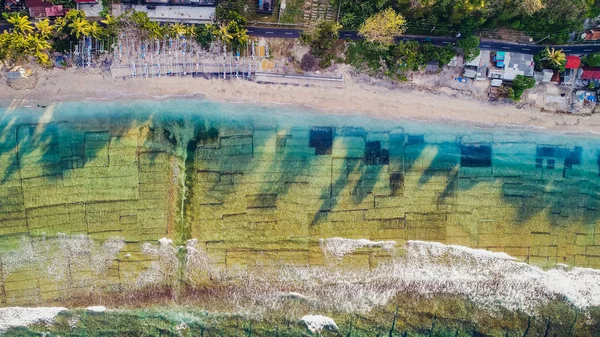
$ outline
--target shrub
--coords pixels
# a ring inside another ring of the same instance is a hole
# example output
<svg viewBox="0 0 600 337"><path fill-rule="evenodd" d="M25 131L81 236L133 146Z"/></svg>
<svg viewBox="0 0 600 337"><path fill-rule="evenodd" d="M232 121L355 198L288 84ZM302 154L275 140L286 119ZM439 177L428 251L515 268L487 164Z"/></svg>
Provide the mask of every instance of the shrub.
<svg viewBox="0 0 600 337"><path fill-rule="evenodd" d="M301 62L301 69L304 71L310 71L308 72L314 71L317 69L318 63L317 59L312 55L309 52L302 57Z"/></svg>
<svg viewBox="0 0 600 337"><path fill-rule="evenodd" d="M458 41L458 46L462 51L466 62L473 60L479 55L479 49L480 39L476 36L472 35Z"/></svg>
<svg viewBox="0 0 600 337"><path fill-rule="evenodd" d="M333 47L338 38L338 33L342 26L332 21L321 21L310 34L301 38L306 43L310 46L312 55L319 58L323 57L327 54L332 52Z"/></svg>
<svg viewBox="0 0 600 337"><path fill-rule="evenodd" d="M521 97L525 90L535 87L535 80L531 77L526 77L522 75L517 75L513 81L512 86L513 92L509 92L509 98L514 101L519 101Z"/></svg>
<svg viewBox="0 0 600 337"><path fill-rule="evenodd" d="M592 67L600 67L600 53L593 53L595 54L590 54L584 57L582 60L585 65Z"/></svg>

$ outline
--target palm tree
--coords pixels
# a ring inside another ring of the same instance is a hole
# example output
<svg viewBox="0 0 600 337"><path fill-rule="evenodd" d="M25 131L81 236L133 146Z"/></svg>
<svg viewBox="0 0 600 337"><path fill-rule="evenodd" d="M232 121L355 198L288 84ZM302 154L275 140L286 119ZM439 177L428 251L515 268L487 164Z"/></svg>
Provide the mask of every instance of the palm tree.
<svg viewBox="0 0 600 337"><path fill-rule="evenodd" d="M107 26L111 26L116 24L117 22L115 18L109 14L107 14L103 20L100 21Z"/></svg>
<svg viewBox="0 0 600 337"><path fill-rule="evenodd" d="M170 28L177 38L178 37L183 36L185 35L187 30L185 26L182 24L180 23L170 24Z"/></svg>
<svg viewBox="0 0 600 337"><path fill-rule="evenodd" d="M154 21L150 21L147 25L148 32L149 36L149 38L154 39L162 38L164 34L164 31L163 26L161 26L158 22Z"/></svg>
<svg viewBox="0 0 600 337"><path fill-rule="evenodd" d="M83 35L84 36L88 36L90 32L90 23L86 19L79 17L72 22L69 26L72 30L72 31L78 39Z"/></svg>
<svg viewBox="0 0 600 337"><path fill-rule="evenodd" d="M547 46L545 50L546 57L542 59L545 60L549 61L552 65L556 66L560 66L564 64L566 61L566 57L565 53L561 50L556 51L554 47L550 50Z"/></svg>
<svg viewBox="0 0 600 337"><path fill-rule="evenodd" d="M11 58L13 60L19 60L25 58L28 51L29 44L28 44L24 35L15 33L7 33L8 43L8 51L6 56Z"/></svg>
<svg viewBox="0 0 600 337"><path fill-rule="evenodd" d="M11 35L7 32L9 31L4 31L0 36L0 61L3 61L7 59L10 54L11 42Z"/></svg>
<svg viewBox="0 0 600 337"><path fill-rule="evenodd" d="M104 29L97 23L99 22L94 22L90 24L88 29L89 35L90 35L95 38L98 39L104 35Z"/></svg>
<svg viewBox="0 0 600 337"><path fill-rule="evenodd" d="M236 23L235 26L234 40L238 47L246 43L248 38L247 31L244 27Z"/></svg>
<svg viewBox="0 0 600 337"><path fill-rule="evenodd" d="M217 35L219 40L220 40L224 43L228 43L232 41L233 37L234 36L230 34L228 30L228 27L224 25L221 25L219 28L218 33Z"/></svg>
<svg viewBox="0 0 600 337"><path fill-rule="evenodd" d="M66 17L57 17L55 20L55 27L57 32L64 33L67 26L67 22L65 18Z"/></svg>
<svg viewBox="0 0 600 337"><path fill-rule="evenodd" d="M131 19L139 28L143 29L147 28L148 25L150 21L147 13L145 12L136 12L134 11L131 15Z"/></svg>
<svg viewBox="0 0 600 337"><path fill-rule="evenodd" d="M195 38L197 34L197 31L195 25L188 25L190 26L186 26L186 31L185 33L186 37L190 38L191 39Z"/></svg>
<svg viewBox="0 0 600 337"><path fill-rule="evenodd" d="M33 27L31 23L27 17L17 13L8 17L7 22L8 20L8 23L12 24L16 33L24 35L25 34L33 32Z"/></svg>
<svg viewBox="0 0 600 337"><path fill-rule="evenodd" d="M47 39L51 36L53 31L55 27L51 25L49 19L45 19L40 21L36 24L36 28L38 32L41 36L42 38Z"/></svg>
<svg viewBox="0 0 600 337"><path fill-rule="evenodd" d="M50 60L49 56L48 54L44 52L40 52L36 51L35 53L35 57L36 57L38 63L43 66L49 66L53 63Z"/></svg>
<svg viewBox="0 0 600 337"><path fill-rule="evenodd" d="M108 35L116 35L116 30L118 22L114 17L109 14L107 14L104 19L100 22L107 26L105 30Z"/></svg>
<svg viewBox="0 0 600 337"><path fill-rule="evenodd" d="M225 26L221 26L220 31L221 40L226 43L230 43L233 48L238 47L242 45L246 42L248 37L247 34L247 30L241 25L235 21L231 21Z"/></svg>
<svg viewBox="0 0 600 337"><path fill-rule="evenodd" d="M71 22L76 20L80 18L85 19L86 17L85 12L82 11L84 10L79 10L71 9L66 13L65 18L67 22Z"/></svg>
<svg viewBox="0 0 600 337"><path fill-rule="evenodd" d="M35 34L31 34L26 37L27 52L28 54L33 55L40 52L47 52L51 47L50 43L46 40Z"/></svg>

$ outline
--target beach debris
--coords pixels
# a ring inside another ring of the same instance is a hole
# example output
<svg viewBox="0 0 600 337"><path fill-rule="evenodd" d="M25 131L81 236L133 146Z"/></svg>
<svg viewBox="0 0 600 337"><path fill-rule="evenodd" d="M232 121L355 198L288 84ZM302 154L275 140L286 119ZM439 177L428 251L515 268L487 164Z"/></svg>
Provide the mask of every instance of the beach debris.
<svg viewBox="0 0 600 337"><path fill-rule="evenodd" d="M299 320L305 323L308 329L313 333L320 333L324 327L325 328L336 330L338 328L334 320L326 316L318 315L305 315Z"/></svg>

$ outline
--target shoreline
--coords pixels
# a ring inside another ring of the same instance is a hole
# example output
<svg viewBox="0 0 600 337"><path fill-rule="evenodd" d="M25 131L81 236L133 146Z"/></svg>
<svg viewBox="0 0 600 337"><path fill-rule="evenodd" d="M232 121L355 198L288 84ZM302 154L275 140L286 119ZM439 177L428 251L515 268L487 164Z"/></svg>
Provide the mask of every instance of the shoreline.
<svg viewBox="0 0 600 337"><path fill-rule="evenodd" d="M276 84L264 84L243 80L225 80L184 77L167 77L143 79L114 79L107 73L71 69L67 70L54 69L50 71L38 71L38 84L32 89L15 90L5 83L0 84L0 106L7 108L34 107L38 105L46 106L54 103L67 102L94 102L132 100L204 99L210 101L269 106L285 105L305 108L322 113L338 115L356 115L391 120L407 120L447 124L468 125L481 128L501 128L542 131L580 135L585 134L600 135L600 115L576 115L542 112L531 107L500 103L492 103L474 98L448 88L440 88L440 92L432 92L412 84L399 84L390 89L384 80L369 79L368 83L352 76L345 76L344 88L336 88L325 85L300 86Z"/></svg>

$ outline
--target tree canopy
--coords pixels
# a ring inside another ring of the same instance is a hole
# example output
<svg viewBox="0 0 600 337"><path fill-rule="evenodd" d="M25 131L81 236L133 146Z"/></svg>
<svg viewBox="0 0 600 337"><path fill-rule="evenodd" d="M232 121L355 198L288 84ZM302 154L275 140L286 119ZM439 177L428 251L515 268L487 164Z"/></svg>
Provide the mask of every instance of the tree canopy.
<svg viewBox="0 0 600 337"><path fill-rule="evenodd" d="M35 26L30 23L28 17L22 15L18 13L9 15L5 13L3 16L14 28L12 32L4 31L0 36L0 61L6 61L17 62L34 56L38 63L45 66L50 64L49 52L52 46L48 40L53 29L47 20L43 20Z"/></svg>
<svg viewBox="0 0 600 337"><path fill-rule="evenodd" d="M397 13L392 8L388 8L375 14L368 18L360 27L358 33L370 42L377 43L383 46L388 46L394 43L394 38L401 35L405 30L405 25L406 21L402 15Z"/></svg>
<svg viewBox="0 0 600 337"><path fill-rule="evenodd" d="M531 77L526 77L522 75L517 75L512 83L512 88L513 90L509 92L509 97L511 100L518 101L521 97L525 90L535 87L535 80Z"/></svg>
<svg viewBox="0 0 600 337"><path fill-rule="evenodd" d="M302 41L309 45L312 55L318 58L325 57L330 52L338 38L339 31L342 27L341 25L332 21L320 21L312 30L306 33L301 37Z"/></svg>
<svg viewBox="0 0 600 337"><path fill-rule="evenodd" d="M480 52L479 48L480 40L478 36L470 35L458 41L458 47L462 50L465 60L466 61L470 61L474 59L478 56Z"/></svg>
<svg viewBox="0 0 600 337"><path fill-rule="evenodd" d="M536 68L539 72L543 69L553 69L561 71L564 71L567 60L566 59L566 54L561 50L555 50L555 48L549 48L547 47L539 53L534 56L534 60Z"/></svg>
<svg viewBox="0 0 600 337"><path fill-rule="evenodd" d="M586 65L592 67L600 67L600 53L595 53L593 54L589 54L584 57L583 56L582 62Z"/></svg>
<svg viewBox="0 0 600 337"><path fill-rule="evenodd" d="M367 41L362 40L349 43L346 62L361 70L366 70L375 75L382 74L394 79L404 79L409 71L416 71L431 61L437 61L442 65L447 64L456 54L455 50L451 47L438 47L428 43L424 44L420 44L415 41L402 41L397 44L391 45L386 48L382 48L378 45Z"/></svg>
<svg viewBox="0 0 600 337"><path fill-rule="evenodd" d="M555 67L563 67L566 63L566 57L565 53L561 50L555 50L555 48L549 49L547 46L543 52L545 55L543 60L547 61L550 64Z"/></svg>
<svg viewBox="0 0 600 337"><path fill-rule="evenodd" d="M524 31L540 39L550 34L548 41L557 42L564 42L568 37L569 31L582 28L585 17L592 17L594 13L600 12L600 1L596 0L490 0L486 1L476 0L335 0L337 5L341 4L341 12L340 21L347 29L356 29L371 16L385 8L391 7L397 12L402 13L409 24L408 28L417 34L446 34L460 32L464 34L468 34L479 29L493 29L501 27L511 28Z"/></svg>

